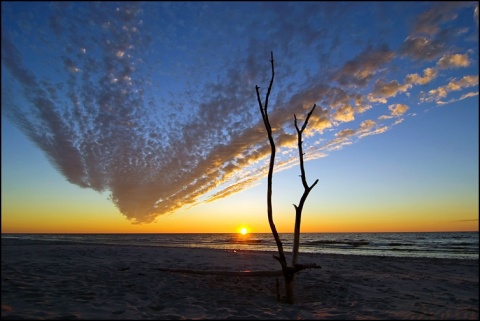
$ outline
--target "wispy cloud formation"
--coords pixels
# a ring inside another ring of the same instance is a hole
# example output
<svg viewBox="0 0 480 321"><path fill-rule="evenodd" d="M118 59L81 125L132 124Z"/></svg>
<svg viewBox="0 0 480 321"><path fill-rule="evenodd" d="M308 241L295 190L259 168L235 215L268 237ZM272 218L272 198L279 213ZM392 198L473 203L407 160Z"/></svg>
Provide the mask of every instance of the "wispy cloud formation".
<svg viewBox="0 0 480 321"><path fill-rule="evenodd" d="M474 86L478 86L478 82L479 78L477 74L477 76L465 76L460 79L454 79L450 81L447 85L438 87L438 88L430 90L427 97L423 101L439 101L447 96L449 92L453 91L457 91Z"/></svg>
<svg viewBox="0 0 480 321"><path fill-rule="evenodd" d="M374 38L386 32L380 24L373 30L363 26L364 21L356 16L359 9L369 14L377 4L331 3L238 3L226 4L211 2L187 3L162 2L80 3L35 3L28 7L13 3L2 3L2 113L15 123L45 154L56 169L71 183L98 191L108 191L119 210L134 223L152 223L158 216L174 212L182 207L220 199L249 187L265 177L266 161L270 151L255 97L255 85L259 85L264 96L270 77L269 52L274 51L276 75L269 111L277 145L281 151L277 166L279 171L297 164L296 138L293 125L293 114L301 119L315 102L318 106L303 137L307 140L306 160L323 157L365 137L384 133L402 122L407 111L420 103L438 103L456 91L462 100L474 96L476 91L464 92L467 88L478 87L478 74L464 74L478 64L468 42L458 42L456 35L478 35L478 27L458 24L460 14L471 16L479 10L470 3L433 3L413 17L411 29L405 31L403 43L385 43L391 37ZM351 25L333 25L332 15L340 15ZM416 6L404 3L397 8L406 12ZM371 21L382 21L380 16L372 16ZM460 76L452 73L465 70Z"/></svg>

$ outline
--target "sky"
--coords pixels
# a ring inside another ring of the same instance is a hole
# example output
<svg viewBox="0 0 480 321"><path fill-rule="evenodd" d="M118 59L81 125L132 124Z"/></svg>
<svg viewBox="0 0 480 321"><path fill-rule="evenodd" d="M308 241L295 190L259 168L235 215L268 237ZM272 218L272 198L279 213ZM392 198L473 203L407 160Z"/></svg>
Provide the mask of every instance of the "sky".
<svg viewBox="0 0 480 321"><path fill-rule="evenodd" d="M244 226L251 232L270 232L267 216L267 177L270 149L255 90L257 84L263 102L272 74L271 53L275 72L268 110L277 149L273 179L273 219L279 233L293 232L295 209L303 193L294 118L302 122L313 105L317 105L302 136L307 183L319 180L307 198L302 217L301 232L371 232L478 231L479 201L478 2L38 2L1 2L2 95L1 106L1 163L2 233L186 233L237 232Z"/></svg>

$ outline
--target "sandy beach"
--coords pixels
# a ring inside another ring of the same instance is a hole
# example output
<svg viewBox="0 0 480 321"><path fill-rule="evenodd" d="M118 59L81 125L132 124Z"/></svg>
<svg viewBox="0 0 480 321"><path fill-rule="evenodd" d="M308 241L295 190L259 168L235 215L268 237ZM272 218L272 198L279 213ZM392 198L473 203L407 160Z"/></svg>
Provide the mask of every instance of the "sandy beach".
<svg viewBox="0 0 480 321"><path fill-rule="evenodd" d="M478 319L479 299L478 281L479 273L478 260L423 259L315 254L301 254L299 263L318 263L323 269L301 271L297 276L296 304L290 305L277 301L276 276L232 275L223 272L256 271L279 271L279 265L269 252L242 251L84 244L2 239L1 288L1 319L55 319L59 320L92 319L263 319L403 319L452 320ZM281 293L284 294L283 277L278 277ZM190 273L184 270L204 271L202 273Z"/></svg>

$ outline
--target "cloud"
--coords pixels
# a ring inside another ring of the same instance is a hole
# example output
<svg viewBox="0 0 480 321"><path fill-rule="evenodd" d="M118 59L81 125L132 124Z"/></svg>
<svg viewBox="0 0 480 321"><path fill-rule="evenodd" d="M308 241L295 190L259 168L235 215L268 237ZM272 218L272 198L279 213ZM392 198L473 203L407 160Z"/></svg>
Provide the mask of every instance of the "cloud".
<svg viewBox="0 0 480 321"><path fill-rule="evenodd" d="M471 222L478 222L479 220L478 218L474 218L473 219L469 219L457 220L453 220L449 222L456 223Z"/></svg>
<svg viewBox="0 0 480 321"><path fill-rule="evenodd" d="M405 83L409 84L413 84L424 85L428 83L434 79L437 76L438 72L435 68L426 68L424 71L423 77L415 73L416 74L409 74L405 79Z"/></svg>
<svg viewBox="0 0 480 321"><path fill-rule="evenodd" d="M389 106L389 111L390 109L392 115L395 116L400 116L404 114L409 108L409 107L403 104L395 104Z"/></svg>
<svg viewBox="0 0 480 321"><path fill-rule="evenodd" d="M308 151L314 155L320 155L317 157L322 157L326 156L325 152L330 151L338 151L344 147L352 144L356 141L365 137L384 133L389 130L389 126L383 126L379 127L374 120L369 119L360 123L357 129L344 129L335 134L335 138L322 145ZM401 121L397 121L393 124L395 125Z"/></svg>
<svg viewBox="0 0 480 321"><path fill-rule="evenodd" d="M428 93L428 97L423 100L426 101L437 101L441 99L446 97L449 92L454 91L458 91L462 89L478 85L478 75L476 76L465 76L460 79L454 79L450 81L447 85L438 87L438 88L430 90Z"/></svg>
<svg viewBox="0 0 480 321"><path fill-rule="evenodd" d="M389 112L390 110L390 115L383 115L379 117L380 120L389 119L396 117L402 116L409 108L409 107L403 104L393 104L388 106Z"/></svg>
<svg viewBox="0 0 480 321"><path fill-rule="evenodd" d="M366 131L361 133L359 133L359 137L362 138L368 136L376 135L384 133L389 130L388 126L382 126L370 131Z"/></svg>
<svg viewBox="0 0 480 321"><path fill-rule="evenodd" d="M453 98L447 101L445 101L438 99L436 102L437 105L445 105L453 103L459 101L469 98L478 96L478 91L476 92L470 92L462 95L458 98Z"/></svg>
<svg viewBox="0 0 480 321"><path fill-rule="evenodd" d="M440 24L448 22L458 17L454 9L464 4L456 2L444 2L442 3L437 3L428 10L418 16L413 26L413 32L418 34L433 35L440 33Z"/></svg>
<svg viewBox="0 0 480 321"><path fill-rule="evenodd" d="M458 19L458 9L465 7L470 7L473 3L463 2L439 2L432 5L431 8L420 14L414 21L411 34L405 40L400 49L400 54L411 57L416 60L425 60L430 61L448 52L448 48L446 44L454 37L459 37L466 32L465 28L453 26L451 22Z"/></svg>
<svg viewBox="0 0 480 321"><path fill-rule="evenodd" d="M432 40L425 37L410 37L405 40L399 53L403 55L409 56L417 60L432 60L439 56L445 52L445 47L444 43L438 40Z"/></svg>
<svg viewBox="0 0 480 321"><path fill-rule="evenodd" d="M344 105L336 109L333 115L333 119L336 121L345 122L353 121L355 119L354 116L354 109L352 106L348 105Z"/></svg>
<svg viewBox="0 0 480 321"><path fill-rule="evenodd" d="M278 149L277 170L287 169L298 164L297 139L293 124L295 114L302 121L314 104L318 104L304 134L307 159L321 158L364 137L381 134L402 121L408 107L403 101L414 86L430 84L433 79L444 81L425 95L424 99L439 102L445 93L479 85L472 75L453 79L448 84L435 68L424 66L416 60L441 58L436 66L448 75L457 67L465 67L466 55L453 54L443 25L455 17L453 13L429 11L419 18L407 40L396 50L383 40L365 36L361 23L355 28L348 24L325 25L319 22L332 20L331 12L351 19L356 9L350 5L331 3L313 3L304 5L257 3L224 5L220 3L106 3L101 6L90 2L53 3L47 7L33 2L31 8L12 2L2 4L2 110L46 156L52 165L72 184L108 194L121 213L133 223L149 223L164 215L204 202L211 202L253 186L265 177L270 149L256 100L255 85L260 85L261 99L265 98L271 75L269 52L275 52L275 79L269 105L269 115ZM374 30L367 30L372 36L385 31L381 24ZM381 116L389 99L389 115ZM267 13L260 20L251 11ZM460 93L466 98L479 93ZM406 79L403 83L386 79Z"/></svg>
<svg viewBox="0 0 480 321"><path fill-rule="evenodd" d="M478 96L478 91L476 92L470 92L465 94L460 97L460 101L461 100L472 97Z"/></svg>
<svg viewBox="0 0 480 321"><path fill-rule="evenodd" d="M437 66L442 69L448 68L463 67L467 67L470 65L470 61L467 54L461 55L463 54L454 54L450 55L446 55L444 56L437 62Z"/></svg>
<svg viewBox="0 0 480 321"><path fill-rule="evenodd" d="M346 130L341 130L341 131L335 134L335 136L340 137L346 137L351 136L355 134L355 131L351 129L344 129Z"/></svg>
<svg viewBox="0 0 480 321"><path fill-rule="evenodd" d="M393 80L387 83L380 79L375 82L375 87L373 88L372 95L373 97L378 97L385 98L394 97L399 93L405 92L412 87L410 84L400 85L397 80Z"/></svg>
<svg viewBox="0 0 480 321"><path fill-rule="evenodd" d="M381 46L380 48L376 49L369 48L362 53L355 59L349 61L334 75L333 79L337 81L342 85L349 86L355 86L364 87L380 69L385 64L395 57L393 51L389 50L387 46Z"/></svg>
<svg viewBox="0 0 480 321"><path fill-rule="evenodd" d="M475 7L473 16L476 24L478 28L479 22L479 8L478 3L476 7Z"/></svg>

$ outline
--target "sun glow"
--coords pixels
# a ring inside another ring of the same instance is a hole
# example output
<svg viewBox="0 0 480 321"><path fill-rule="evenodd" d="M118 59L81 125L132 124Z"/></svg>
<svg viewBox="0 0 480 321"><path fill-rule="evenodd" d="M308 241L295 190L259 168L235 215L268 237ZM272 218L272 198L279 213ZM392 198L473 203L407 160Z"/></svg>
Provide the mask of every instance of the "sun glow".
<svg viewBox="0 0 480 321"><path fill-rule="evenodd" d="M248 229L245 227L241 227L239 231L240 234L245 235L248 233Z"/></svg>

